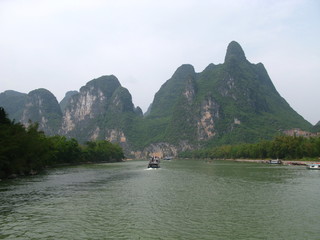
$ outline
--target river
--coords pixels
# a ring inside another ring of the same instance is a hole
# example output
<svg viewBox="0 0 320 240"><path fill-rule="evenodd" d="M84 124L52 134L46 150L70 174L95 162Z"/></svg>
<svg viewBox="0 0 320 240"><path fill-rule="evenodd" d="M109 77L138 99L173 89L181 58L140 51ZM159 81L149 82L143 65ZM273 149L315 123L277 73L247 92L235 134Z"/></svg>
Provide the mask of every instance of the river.
<svg viewBox="0 0 320 240"><path fill-rule="evenodd" d="M320 209L319 205L320 193L320 171L307 170L304 166L277 166L258 163L198 160L162 160L160 169L146 169L147 162L142 160L117 163L83 165L50 169L43 174L0 182L0 239L151 239L246 239L286 239L320 239Z"/></svg>

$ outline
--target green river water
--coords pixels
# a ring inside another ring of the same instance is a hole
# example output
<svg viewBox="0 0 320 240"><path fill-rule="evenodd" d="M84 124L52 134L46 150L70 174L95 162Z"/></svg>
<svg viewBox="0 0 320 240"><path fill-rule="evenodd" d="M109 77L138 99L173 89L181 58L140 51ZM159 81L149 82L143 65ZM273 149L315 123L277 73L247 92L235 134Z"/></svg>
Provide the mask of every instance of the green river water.
<svg viewBox="0 0 320 240"><path fill-rule="evenodd" d="M0 239L173 239L280 239L320 239L320 171L307 170L304 166L274 166L265 164L224 161L192 160L161 161L161 169L146 169L147 161L131 161L119 163L83 165L50 169L43 174L0 182Z"/></svg>

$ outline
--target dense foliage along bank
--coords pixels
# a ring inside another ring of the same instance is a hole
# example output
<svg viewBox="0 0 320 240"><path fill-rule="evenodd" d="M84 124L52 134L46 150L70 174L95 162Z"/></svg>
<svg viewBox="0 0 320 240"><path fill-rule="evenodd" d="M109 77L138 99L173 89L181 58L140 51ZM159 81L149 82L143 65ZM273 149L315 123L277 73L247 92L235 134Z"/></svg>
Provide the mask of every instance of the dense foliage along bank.
<svg viewBox="0 0 320 240"><path fill-rule="evenodd" d="M218 147L199 150L191 152L185 152L180 154L180 157L205 158L222 158L235 159L239 158L258 159L262 159L275 158L291 160L296 159L311 158L315 158L315 159L320 157L320 137L313 137L309 138L301 137L283 136L279 136L270 141L263 141L253 144L226 145Z"/></svg>
<svg viewBox="0 0 320 240"><path fill-rule="evenodd" d="M48 137L42 132L38 130L38 124L30 124L27 128L20 124L10 120L7 115L4 109L0 107L0 179L16 175L32 174L39 171L47 166L58 164L89 162L102 162L121 161L124 157L124 155L121 147L115 144L103 140L87 142L85 145L79 145L75 139L68 139L62 136L56 136Z"/></svg>

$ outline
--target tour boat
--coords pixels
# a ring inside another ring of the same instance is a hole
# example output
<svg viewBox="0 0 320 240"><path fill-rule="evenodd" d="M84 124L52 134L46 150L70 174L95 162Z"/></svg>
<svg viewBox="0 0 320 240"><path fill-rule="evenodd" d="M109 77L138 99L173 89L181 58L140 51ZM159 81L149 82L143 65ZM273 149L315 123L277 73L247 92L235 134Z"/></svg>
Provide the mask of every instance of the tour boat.
<svg viewBox="0 0 320 240"><path fill-rule="evenodd" d="M157 157L152 157L149 162L148 164L148 168L160 168L160 159Z"/></svg>
<svg viewBox="0 0 320 240"><path fill-rule="evenodd" d="M307 165L307 169L316 170L320 170L320 163L312 163L314 164L309 164Z"/></svg>

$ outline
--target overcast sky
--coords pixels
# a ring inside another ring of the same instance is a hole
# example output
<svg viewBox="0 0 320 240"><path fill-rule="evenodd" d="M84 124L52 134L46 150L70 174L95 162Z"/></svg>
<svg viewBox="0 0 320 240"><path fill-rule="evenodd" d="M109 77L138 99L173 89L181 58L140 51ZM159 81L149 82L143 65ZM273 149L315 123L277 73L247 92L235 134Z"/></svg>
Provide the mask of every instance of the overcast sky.
<svg viewBox="0 0 320 240"><path fill-rule="evenodd" d="M320 1L316 0L192 0L15 0L0 0L0 92L11 90L27 93L38 88L45 88L51 91L60 102L68 90L78 90L89 81L104 75L116 75L122 86L130 90L135 106L140 106L145 112L162 84L169 79L179 66L186 63L192 64L197 72L202 72L207 65L223 63L227 46L233 39L242 46L248 60L253 63L263 62L277 90L298 113L314 125L320 120Z"/></svg>

